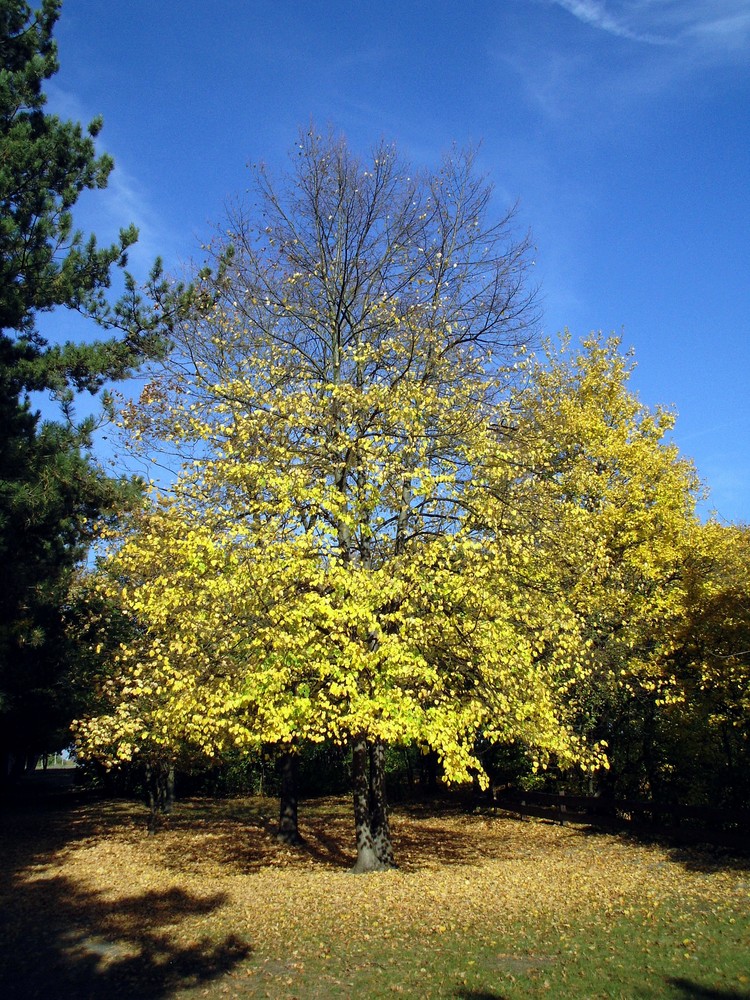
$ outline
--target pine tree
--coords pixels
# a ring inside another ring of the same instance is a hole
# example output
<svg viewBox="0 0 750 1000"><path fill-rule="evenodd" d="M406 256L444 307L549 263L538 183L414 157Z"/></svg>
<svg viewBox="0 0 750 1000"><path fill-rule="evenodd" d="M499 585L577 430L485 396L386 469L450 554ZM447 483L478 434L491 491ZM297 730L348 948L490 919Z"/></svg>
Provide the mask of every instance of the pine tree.
<svg viewBox="0 0 750 1000"><path fill-rule="evenodd" d="M83 555L93 519L116 511L138 492L137 483L107 477L90 455L94 419L76 422L73 403L78 393L96 394L110 381L126 378L148 358L161 353L171 321L188 293L163 281L157 260L143 296L125 270L128 250L138 237L134 226L122 230L116 243L105 248L73 227L72 209L82 191L104 188L114 164L108 155L96 156L94 141L103 124L96 118L87 128L45 112L44 83L59 70L53 30L60 13L60 0L45 0L36 12L20 0L0 0L0 421L0 560L5 578L0 599L0 775L59 740L70 710L65 671L73 653L63 641L68 583L73 567ZM109 332L107 338L85 344L50 344L39 334L38 315L62 306L78 312ZM29 393L46 392L60 404L59 420L43 422L32 406ZM122 268L125 293L116 303L110 300L112 273Z"/></svg>

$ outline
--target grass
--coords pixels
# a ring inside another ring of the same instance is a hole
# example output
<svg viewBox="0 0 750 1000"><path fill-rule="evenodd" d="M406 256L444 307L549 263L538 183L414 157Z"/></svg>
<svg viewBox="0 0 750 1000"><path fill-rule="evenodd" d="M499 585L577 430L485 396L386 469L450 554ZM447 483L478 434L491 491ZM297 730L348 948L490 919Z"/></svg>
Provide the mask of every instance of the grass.
<svg viewBox="0 0 750 1000"><path fill-rule="evenodd" d="M747 861L708 851L684 850L540 822L466 815L451 806L397 808L392 817L400 870L367 876L351 876L352 834L348 801L324 800L303 804L300 817L309 848L301 853L279 847L272 838L276 804L262 799L184 802L157 837L145 837L145 809L135 803L94 801L70 795L48 798L46 807L28 797L3 812L0 899L0 993L5 999L43 997L58 1000L266 997L276 1000L405 997L492 1000L520 998L750 998L750 868Z"/></svg>

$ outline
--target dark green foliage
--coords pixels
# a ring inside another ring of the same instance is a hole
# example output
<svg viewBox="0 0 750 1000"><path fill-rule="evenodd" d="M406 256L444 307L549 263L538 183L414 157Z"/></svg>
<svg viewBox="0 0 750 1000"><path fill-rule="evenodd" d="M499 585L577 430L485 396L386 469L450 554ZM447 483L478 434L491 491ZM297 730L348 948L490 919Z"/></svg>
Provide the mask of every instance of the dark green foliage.
<svg viewBox="0 0 750 1000"><path fill-rule="evenodd" d="M279 747L269 746L262 750L227 750L222 761L211 767L188 774L181 772L179 776L179 789L182 794L218 796L253 795L278 796L281 789L280 761L283 753ZM350 787L351 750L326 741L320 744L302 743L298 750L298 767L297 771L298 791L302 799L344 793Z"/></svg>
<svg viewBox="0 0 750 1000"><path fill-rule="evenodd" d="M283 756L282 748L270 745L263 750L226 751L221 762L202 770L198 769L191 774L179 772L179 792L186 795L232 796L253 795L278 796L281 789L280 763ZM350 747L326 741L321 743L302 742L298 748L297 783L300 800L347 793L351 786L352 753ZM423 754L417 746L386 747L385 771L390 795L397 800L409 799L446 791L441 779L436 755Z"/></svg>
<svg viewBox="0 0 750 1000"><path fill-rule="evenodd" d="M73 405L77 393L97 394L109 381L127 378L148 358L164 352L172 323L187 304L189 292L164 281L157 261L142 297L130 275L123 273L125 295L113 304L108 297L113 266L124 268L128 249L138 237L133 226L123 229L116 244L102 248L74 228L71 211L82 191L105 187L113 164L109 157L95 155L94 140L102 125L97 119L86 128L45 112L44 82L59 69L52 32L60 11L60 0L44 0L38 12L19 0L0 0L0 564L4 577L0 600L0 778L12 756L17 762L59 743L70 713L72 695L66 672L75 656L64 629L70 575L85 553L94 520L115 513L139 495L138 483L108 477L89 455L94 419L76 423ZM113 334L107 339L87 344L49 344L38 334L37 316L60 306L72 309ZM42 423L28 396L36 391L46 393L59 403L60 419Z"/></svg>
<svg viewBox="0 0 750 1000"><path fill-rule="evenodd" d="M59 68L52 32L60 12L61 0L45 0L38 12L18 0L0 0L0 330L14 332L8 343L15 348L12 359L18 381L25 390L53 390L64 394L68 389L97 391L107 379L125 377L142 361L144 349L153 350L163 329L163 307L174 307L177 301L161 278L158 264L148 288L155 301L146 310L131 278L125 277L127 295L113 305L108 298L113 266L125 266L128 248L138 239L134 225L121 230L118 242L100 249L94 236L85 237L73 227L72 209L82 191L104 188L114 164L110 156L95 156L94 140L103 125L97 118L86 128L45 112L44 84ZM62 305L95 319L104 327L121 329L127 336L84 346L72 344L50 347L36 333L36 315Z"/></svg>

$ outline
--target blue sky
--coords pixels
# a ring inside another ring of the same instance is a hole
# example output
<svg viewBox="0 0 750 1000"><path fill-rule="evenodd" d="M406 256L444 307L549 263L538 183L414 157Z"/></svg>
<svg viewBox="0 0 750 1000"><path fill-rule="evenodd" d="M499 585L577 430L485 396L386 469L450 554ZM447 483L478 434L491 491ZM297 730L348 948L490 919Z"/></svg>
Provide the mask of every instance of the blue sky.
<svg viewBox="0 0 750 1000"><path fill-rule="evenodd" d="M194 256L230 197L248 191L251 161L282 169L300 126L333 124L362 152L383 136L417 164L434 165L449 143L481 143L480 166L495 183L498 213L519 198L521 223L533 231L546 334L568 327L576 338L594 329L620 332L639 362L633 384L646 404L673 404L679 415L674 437L712 491L708 506L726 520L750 522L750 124L750 0L466 0L465 4L420 0L359 3L354 0L183 0L179 4L158 0L65 0L57 34L62 69L49 86L51 110L86 121L103 114L102 145L118 164L107 192L85 197L78 220L105 240L130 220L141 228L141 245L132 262L141 272L158 252L172 270Z"/></svg>

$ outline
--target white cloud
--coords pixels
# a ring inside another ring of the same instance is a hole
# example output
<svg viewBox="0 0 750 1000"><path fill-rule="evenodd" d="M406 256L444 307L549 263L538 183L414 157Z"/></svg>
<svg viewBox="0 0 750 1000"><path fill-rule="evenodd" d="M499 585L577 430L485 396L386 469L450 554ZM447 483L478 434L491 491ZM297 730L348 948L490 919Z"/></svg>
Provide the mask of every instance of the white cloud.
<svg viewBox="0 0 750 1000"><path fill-rule="evenodd" d="M747 51L747 47L750 42L750 5L745 5L744 9L733 11L729 11L721 16L697 20L685 28L685 35L694 38L703 46L725 51Z"/></svg>
<svg viewBox="0 0 750 1000"><path fill-rule="evenodd" d="M110 175L107 187L104 191L94 193L101 222L93 227L98 234L99 228L116 232L132 223L137 227L139 234L138 242L128 251L129 269L141 280L145 279L156 257L171 255L171 243L166 228L158 218L136 179L123 167L116 157L115 167Z"/></svg>
<svg viewBox="0 0 750 1000"><path fill-rule="evenodd" d="M651 44L670 44L670 38L663 36L655 35L628 23L627 11L618 10L616 14L612 12L612 4L608 5L600 0L552 0L584 23L616 36ZM622 4L617 4L616 7L622 7Z"/></svg>
<svg viewBox="0 0 750 1000"><path fill-rule="evenodd" d="M530 59L528 44L498 46L492 55L523 84L527 98L549 121L566 128L579 126L589 133L595 121L599 129L618 128L636 121L644 102L667 91L687 87L698 75L718 67L737 66L744 73L750 61L750 0L518 0L525 5L531 2L568 14L573 30L554 34L539 32L534 38L534 57Z"/></svg>
<svg viewBox="0 0 750 1000"><path fill-rule="evenodd" d="M582 22L609 34L649 44L672 44L687 48L696 47L719 57L747 50L750 39L750 0L551 0Z"/></svg>
<svg viewBox="0 0 750 1000"><path fill-rule="evenodd" d="M73 211L74 225L86 234L94 231L100 244L105 245L115 241L121 228L134 224L139 232L139 240L128 252L129 269L139 281L145 280L156 257L162 255L168 268L175 264L179 243L160 217L143 186L125 164L125 158L111 148L107 140L106 122L104 132L95 142L98 155L104 152L112 154L116 164L104 190L84 191ZM81 122L85 127L94 116L85 109L75 95L65 90L52 81L46 87L48 99L47 110L61 118Z"/></svg>

